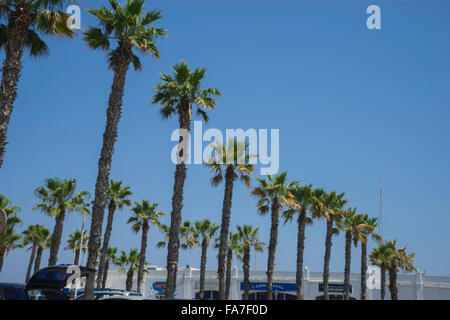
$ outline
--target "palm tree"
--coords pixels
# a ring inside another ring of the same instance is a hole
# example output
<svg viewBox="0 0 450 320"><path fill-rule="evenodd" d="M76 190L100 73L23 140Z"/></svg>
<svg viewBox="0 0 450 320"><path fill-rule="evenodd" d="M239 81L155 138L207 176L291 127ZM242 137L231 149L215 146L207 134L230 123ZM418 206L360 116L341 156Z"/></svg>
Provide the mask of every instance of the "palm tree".
<svg viewBox="0 0 450 320"><path fill-rule="evenodd" d="M225 292L225 299L229 299L230 288L231 282L231 273L232 265L233 253L239 250L239 233L231 233L230 231L229 238L227 244L226 268ZM217 247L221 245L219 243Z"/></svg>
<svg viewBox="0 0 450 320"><path fill-rule="evenodd" d="M190 221L184 221L180 226L180 231L179 235L180 247L181 249L186 250L191 249L198 246L198 236L196 233L195 227L193 225ZM160 230L164 233L165 240L157 243L157 248L165 248L169 242L170 234L170 226L163 224L160 226Z"/></svg>
<svg viewBox="0 0 450 320"><path fill-rule="evenodd" d="M49 232L47 228L42 225L37 224L35 225L29 225L27 229L22 232L23 236L22 240L21 247L25 247L29 245L32 246L28 249L31 250L31 253L26 275L25 282L26 284L31 276L33 264L35 260L36 255L36 251L42 238L46 235L48 236Z"/></svg>
<svg viewBox="0 0 450 320"><path fill-rule="evenodd" d="M389 265L389 260L392 253L390 248L384 243L379 244L378 248L374 248L369 256L370 263L377 266L380 268L381 278L380 280L381 284L381 300L384 300L385 296L386 280L386 271Z"/></svg>
<svg viewBox="0 0 450 320"><path fill-rule="evenodd" d="M37 251L35 260L34 265L34 273L36 273L40 268L41 261L42 255L44 250L50 248L51 244L51 235L49 230L47 229L43 229L38 239L37 246Z"/></svg>
<svg viewBox="0 0 450 320"><path fill-rule="evenodd" d="M266 215L271 210L271 225L267 269L267 280L268 284L267 299L272 301L272 289L275 254L277 243L278 234L279 216L280 211L283 210L283 206L285 203L283 200L288 197L288 191L298 184L297 180L286 185L286 172L284 172L274 177L268 175L267 180L258 178L255 178L260 182L260 186L253 189L252 194L260 198L257 204L257 210L262 215Z"/></svg>
<svg viewBox="0 0 450 320"><path fill-rule="evenodd" d="M13 109L13 105L17 95L17 87L20 79L22 67L22 58L25 50L27 48L31 57L44 57L48 55L49 50L45 42L41 39L40 35L49 35L65 37L72 37L73 33L67 26L66 22L68 17L66 14L60 11L68 1L62 0L2 0L0 4L0 49L5 49L5 58L3 62L0 96L0 169L2 166L6 147L7 131L9 122Z"/></svg>
<svg viewBox="0 0 450 320"><path fill-rule="evenodd" d="M323 288L324 294L323 296L324 300L329 300L328 290L329 270L329 265L331 256L332 238L333 235L339 233L339 229L335 227L335 222L338 222L342 217L343 207L348 201L344 199L345 193L338 194L334 191L327 193L321 189L317 189L314 199L314 203L312 207L312 217L318 219L325 219L327 227L326 231L325 248L324 260L323 279Z"/></svg>
<svg viewBox="0 0 450 320"><path fill-rule="evenodd" d="M203 117L206 123L209 119L206 110L214 110L216 103L214 96L221 96L219 89L201 89L201 85L206 72L205 68L197 69L193 72L183 60L180 64L176 63L173 68L174 76L167 74L161 73L159 77L163 81L154 87L155 93L152 99L153 104L161 104L160 114L164 120L168 119L173 115L178 115L180 135L177 156L177 160L173 193L169 243L168 244L167 267L167 298L174 298L174 292L177 269L180 243L179 240L180 225L182 220L183 192L187 169L185 163L188 158L187 145L186 137L184 141L182 135L190 132L191 124L192 108L194 104L197 106L196 113Z"/></svg>
<svg viewBox="0 0 450 320"><path fill-rule="evenodd" d="M218 141L212 146L217 156L208 160L206 165L212 168L209 170L214 173L211 183L213 186L217 186L224 180L223 171L225 171L225 185L220 236L218 263L219 289L219 299L223 300L227 297L226 292L225 279L225 268L227 252L227 239L229 234L233 189L234 181L239 178L248 187L250 187L250 175L254 170L253 164L249 164L251 158L257 157L249 154L249 143L244 141L238 142L236 137L229 139L227 145L223 145Z"/></svg>
<svg viewBox="0 0 450 320"><path fill-rule="evenodd" d="M102 247L100 251L100 259L98 271L97 284L97 290L101 287L103 282L102 278L106 264L107 256L112 229L115 210L118 208L121 210L126 206L130 206L132 201L128 198L132 193L129 186L122 186L122 181L117 181L111 180L108 191L108 213L107 224L104 236Z"/></svg>
<svg viewBox="0 0 450 320"><path fill-rule="evenodd" d="M343 212L343 218L341 222L338 226L340 230L345 231L345 258L344 281L344 300L350 300L350 282L351 260L351 253L352 241L355 247L362 238L362 230L365 229L371 228L371 226L365 224L365 215L361 214L356 214L356 208L349 208Z"/></svg>
<svg viewBox="0 0 450 320"><path fill-rule="evenodd" d="M207 250L210 244L212 238L220 227L214 223L209 220L205 218L204 220L195 222L195 229L198 236L201 240L201 251L200 274L200 299L203 299L204 295L205 276L206 270L207 254Z"/></svg>
<svg viewBox="0 0 450 320"><path fill-rule="evenodd" d="M303 259L305 235L306 224L312 223L312 219L307 216L307 212L313 203L314 192L315 192L311 184L309 185L297 186L289 191L289 195L284 202L292 209L284 211L283 215L285 223L292 221L295 213L298 213L297 222L298 226L297 241L297 256L296 279L296 288L297 300L303 300L302 288L303 266Z"/></svg>
<svg viewBox="0 0 450 320"><path fill-rule="evenodd" d="M87 267L95 268L99 249L105 208L107 204L109 179L114 148L118 133L118 125L122 110L122 102L127 72L131 63L136 71L142 70L142 65L138 56L133 52L133 48L145 54L154 56L159 58L159 52L154 41L159 37L166 35L165 30L153 27L152 23L163 16L159 10L145 12L143 0L128 0L125 5L120 5L114 0L109 0L112 10L103 6L96 10L92 9L87 10L98 19L99 27L89 27L84 34L84 38L89 48L106 50L108 54L109 67L114 71L114 77L108 104L106 125L103 137L103 142L98 167L98 173L95 188L95 198L93 204L93 213L90 234ZM94 277L87 279L85 291L87 299L92 300L94 288ZM117 41L117 46L112 50L110 41Z"/></svg>
<svg viewBox="0 0 450 320"><path fill-rule="evenodd" d="M239 238L240 247L237 251L237 255L240 260L243 261L244 281L244 293L243 300L248 300L250 280L249 281L250 261L250 254L252 247L255 251L262 252L265 247L264 243L260 241L258 234L259 228L254 228L250 225L245 224L242 226L237 226Z"/></svg>
<svg viewBox="0 0 450 320"><path fill-rule="evenodd" d="M139 266L138 272L137 287L137 291L141 293L141 286L143 278L144 272L144 267L146 256L147 245L148 237L148 232L151 224L152 224L159 228L161 224L159 220L161 216L166 214L157 210L158 203L150 204L148 200L142 200L142 202L140 203L135 202L135 206L131 209L135 215L128 219L127 223L132 223L132 230L136 233L142 231L141 246Z"/></svg>
<svg viewBox="0 0 450 320"><path fill-rule="evenodd" d="M56 221L52 235L51 247L50 248L49 266L56 265L58 253L61 242L63 230L63 226L66 213L73 212L79 212L85 214L89 214L90 213L84 200L91 195L86 191L81 191L75 194L76 188L76 180L74 179L66 180L68 179L50 178L46 180L45 185L37 188L35 192L40 202L32 210L39 209L50 217L55 217Z"/></svg>
<svg viewBox="0 0 450 320"><path fill-rule="evenodd" d="M397 274L399 270L397 269L402 268L405 272L418 271L414 266L414 258L415 254L406 254L407 248L405 247L399 250L396 246L396 241L394 240L392 241L387 241L385 245L388 247L389 257L387 261L387 265L389 276L389 287L391 295L391 300L398 300Z"/></svg>
<svg viewBox="0 0 450 320"><path fill-rule="evenodd" d="M69 239L67 240L68 246L68 248L75 252L74 262L74 265L80 265L80 247L84 254L87 249L87 245L89 237L88 236L86 231L75 230L73 233L69 234Z"/></svg>
<svg viewBox="0 0 450 320"><path fill-rule="evenodd" d="M103 271L102 280L102 284L101 289L104 290L106 286L107 277L110 263L116 261L117 257L117 248L115 247L109 247L106 254L106 258L105 265Z"/></svg>
<svg viewBox="0 0 450 320"><path fill-rule="evenodd" d="M16 206L11 206L11 200L0 194L0 210L2 210L6 213L7 219L7 226L3 233L0 236L0 272L1 272L5 258L10 251L18 246L18 242L21 240L21 236L15 233L15 226L23 221L17 216L17 212L21 209Z"/></svg>
<svg viewBox="0 0 450 320"><path fill-rule="evenodd" d="M121 250L121 256L113 263L119 266L119 271L127 273L126 282L126 291L132 291L134 272L138 269L140 262L140 255L137 249L130 249L128 255L125 251Z"/></svg>
<svg viewBox="0 0 450 320"><path fill-rule="evenodd" d="M369 237L370 237L379 243L381 243L381 236L374 232L377 227L378 227L377 218L369 218L368 215L363 214L363 223L368 226L360 230L360 234L361 238L359 240L361 243L361 300L366 300L366 290L367 286L366 283L367 261L367 242Z"/></svg>

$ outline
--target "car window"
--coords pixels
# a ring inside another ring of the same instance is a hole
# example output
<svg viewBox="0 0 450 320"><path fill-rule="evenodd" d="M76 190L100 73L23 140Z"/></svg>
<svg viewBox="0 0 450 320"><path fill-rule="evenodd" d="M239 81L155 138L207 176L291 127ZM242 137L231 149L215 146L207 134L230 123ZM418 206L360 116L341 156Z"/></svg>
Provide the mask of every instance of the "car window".
<svg viewBox="0 0 450 320"><path fill-rule="evenodd" d="M0 300L4 300L4 297L3 290L4 289L0 288Z"/></svg>
<svg viewBox="0 0 450 320"><path fill-rule="evenodd" d="M47 300L47 299L44 293L40 290L28 290L28 296L30 300Z"/></svg>
<svg viewBox="0 0 450 320"><path fill-rule="evenodd" d="M14 289L10 288L4 288L5 294L4 292L6 300L22 300L26 299L26 297L22 289L18 288Z"/></svg>

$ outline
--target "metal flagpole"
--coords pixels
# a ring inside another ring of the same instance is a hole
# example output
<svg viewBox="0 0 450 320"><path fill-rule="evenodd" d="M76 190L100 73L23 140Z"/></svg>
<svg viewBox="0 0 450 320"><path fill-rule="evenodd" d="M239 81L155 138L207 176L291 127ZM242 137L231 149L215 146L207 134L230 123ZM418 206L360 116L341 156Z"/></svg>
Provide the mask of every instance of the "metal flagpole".
<svg viewBox="0 0 450 320"><path fill-rule="evenodd" d="M383 180L384 179L380 178L380 218L379 216L380 222L380 232L383 239L384 239L384 225L383 208Z"/></svg>

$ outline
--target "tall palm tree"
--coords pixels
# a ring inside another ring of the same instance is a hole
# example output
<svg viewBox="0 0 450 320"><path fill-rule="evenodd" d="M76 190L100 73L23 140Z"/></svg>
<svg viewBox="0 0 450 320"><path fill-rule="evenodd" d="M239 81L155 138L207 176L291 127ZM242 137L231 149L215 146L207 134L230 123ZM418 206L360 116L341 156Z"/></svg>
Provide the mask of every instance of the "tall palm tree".
<svg viewBox="0 0 450 320"><path fill-rule="evenodd" d="M321 189L318 189L314 198L314 203L312 207L312 212L313 218L320 219L325 219L327 227L326 229L325 250L324 258L323 281L324 300L329 300L328 288L329 272L329 267L331 255L332 239L332 235L339 233L339 229L335 227L335 223L342 218L343 207L348 201L344 199L345 193L338 194L334 191L327 193Z"/></svg>
<svg viewBox="0 0 450 320"><path fill-rule="evenodd" d="M226 297L225 273L227 250L227 239L229 234L233 189L234 181L239 178L247 187L250 187L250 175L254 170L254 165L250 163L250 159L257 156L249 154L249 143L244 141L237 141L237 137L229 139L226 146L217 141L212 146L217 156L208 160L206 165L212 168L210 170L214 175L211 180L211 185L218 186L224 179L224 170L225 172L225 184L224 197L222 209L222 216L218 260L219 292L219 299L223 301Z"/></svg>
<svg viewBox="0 0 450 320"><path fill-rule="evenodd" d="M392 254L392 248L386 245L386 243L381 243L378 247L373 249L369 255L369 259L372 264L378 266L380 270L381 275L380 276L381 300L384 300L385 296L386 282L386 271L389 266L389 261Z"/></svg>
<svg viewBox="0 0 450 320"><path fill-rule="evenodd" d="M296 213L298 213L297 222L298 226L297 239L297 256L296 279L296 290L297 300L303 300L302 288L303 268L303 259L305 235L305 231L306 225L312 223L312 219L306 215L313 203L314 193L315 191L310 183L310 185L297 186L289 191L289 195L285 200L286 204L292 209L284 211L283 215L285 223L291 221Z"/></svg>
<svg viewBox="0 0 450 320"><path fill-rule="evenodd" d="M25 49L27 48L31 57L44 57L48 55L49 50L46 44L41 38L42 35L49 35L65 37L72 37L73 33L68 27L66 23L68 16L61 11L68 1L64 0L2 0L0 4L0 49L5 49L5 57L3 63L0 96L0 169L2 166L6 147L7 131L9 122L13 109L13 105L17 95L17 87L20 79L23 61L22 60Z"/></svg>
<svg viewBox="0 0 450 320"><path fill-rule="evenodd" d="M44 250L50 248L51 244L51 235L49 230L47 229L43 229L38 240L37 247L37 251L35 260L34 265L34 273L35 273L40 270L41 259L43 254Z"/></svg>
<svg viewBox="0 0 450 320"><path fill-rule="evenodd" d="M29 225L27 229L22 232L23 236L22 240L21 247L25 247L31 245L31 247L27 250L31 250L31 253L25 280L26 284L31 276L33 264L35 262L36 252L39 247L40 243L49 235L49 231L46 227L42 225L37 224L35 225Z"/></svg>
<svg viewBox="0 0 450 320"><path fill-rule="evenodd" d="M52 243L50 249L49 266L56 265L59 248L61 243L64 221L66 213L73 212L79 212L85 214L89 214L90 212L84 200L91 195L86 191L81 191L76 194L76 180L74 179L66 180L68 179L50 178L46 180L45 185L37 188L35 192L40 202L32 209L34 210L39 209L50 217L54 217L56 221L52 235Z"/></svg>
<svg viewBox="0 0 450 320"><path fill-rule="evenodd" d="M369 227L361 228L360 233L361 238L359 240L361 243L361 300L366 300L366 291L367 287L366 283L367 263L367 242L370 237L379 243L382 241L381 236L376 233L375 231L378 226L377 218L369 218L367 214L363 214L363 222Z"/></svg>
<svg viewBox="0 0 450 320"><path fill-rule="evenodd" d="M19 246L24 247L28 245L32 246L28 249L31 250L31 254L27 271L25 279L25 283L27 283L31 275L32 266L34 261L36 250L36 239L37 237L35 229L36 229L36 225L30 225L27 229L22 232L23 236L22 244Z"/></svg>
<svg viewBox="0 0 450 320"><path fill-rule="evenodd" d="M120 5L114 0L109 0L112 10L103 6L98 9L87 10L98 19L99 27L89 27L84 34L84 38L89 48L106 50L108 54L109 67L114 71L114 77L108 104L106 125L103 137L103 142L98 165L98 173L95 188L95 198L93 204L93 213L90 234L87 267L95 268L99 249L105 208L107 204L109 180L114 147L118 133L118 125L122 110L122 102L127 72L132 63L136 71L143 69L138 56L134 53L133 49L148 55L152 55L159 58L159 52L155 43L156 39L167 34L164 29L156 28L151 24L161 18L162 14L159 10L145 12L143 0L128 0L125 5ZM94 277L87 279L85 291L87 299L92 300L94 289ZM116 47L112 50L110 41L116 42Z"/></svg>
<svg viewBox="0 0 450 320"><path fill-rule="evenodd" d="M154 87L155 93L152 99L152 104L162 104L160 111L161 117L165 120L174 115L178 115L180 134L177 156L177 162L175 172L175 177L172 201L172 207L167 260L167 298L173 298L174 294L180 244L178 236L182 219L183 195L184 185L187 171L185 162L188 158L187 145L187 141L183 141L183 133L189 133L191 128L191 123L192 109L193 105L197 106L196 113L203 117L204 121L208 121L208 116L206 110L213 110L216 105L215 96L221 96L220 90L211 88L205 89L200 89L205 76L206 68L197 68L193 72L183 60L180 64L176 63L173 67L173 77L168 74L161 73L159 77L163 81Z"/></svg>
<svg viewBox="0 0 450 320"><path fill-rule="evenodd" d="M205 276L206 270L207 254L207 250L210 244L212 238L220 227L213 222L205 218L204 220L195 222L195 228L199 238L201 238L201 251L200 274L200 299L203 299L204 295Z"/></svg>
<svg viewBox="0 0 450 320"><path fill-rule="evenodd" d="M8 223L6 228L2 234L0 234L0 272L1 272L5 258L9 252L11 250L17 247L20 240L21 240L21 236L15 233L15 226L23 221L17 216L17 212L21 209L16 206L11 206L11 200L0 194L0 209L6 213Z"/></svg>
<svg viewBox="0 0 450 320"><path fill-rule="evenodd" d="M119 266L119 271L127 273L126 282L126 290L128 291L132 290L133 282L133 278L134 274L138 268L140 263L140 255L137 249L130 249L128 255L125 251L121 250L121 254L117 260L113 263Z"/></svg>
<svg viewBox="0 0 450 320"><path fill-rule="evenodd" d="M243 300L248 300L250 280L249 281L250 261L250 255L252 247L255 251L262 252L265 247L264 243L260 241L258 233L259 228L255 228L250 225L245 224L242 226L237 226L240 246L237 251L237 255L240 260L243 261L244 281L244 293Z"/></svg>
<svg viewBox="0 0 450 320"><path fill-rule="evenodd" d="M396 241L394 240L392 241L386 241L386 246L388 247L389 257L387 261L387 265L389 276L389 287L391 296L391 300L398 300L397 274L401 267L405 272L418 271L414 266L414 258L415 254L407 254L407 248L398 249L396 246Z"/></svg>
<svg viewBox="0 0 450 320"><path fill-rule="evenodd" d="M267 275L268 288L267 295L267 300L272 300L272 292L273 274L275 262L275 254L277 243L278 233L279 217L280 211L282 211L285 203L284 201L289 195L289 190L299 183L296 181L287 184L286 180L286 172L285 172L273 177L269 174L266 179L255 178L259 181L260 185L252 190L252 194L260 198L257 204L257 210L261 215L265 215L271 210L271 221L270 238L268 252Z"/></svg>
<svg viewBox="0 0 450 320"><path fill-rule="evenodd" d="M130 206L132 201L128 198L132 193L129 186L122 186L122 181L117 181L111 180L108 190L108 210L107 225L105 230L103 242L102 247L100 251L100 259L98 271L97 284L97 290L101 287L103 282L102 278L103 276L107 258L107 253L111 236L114 216L115 211L117 208L121 210L126 206Z"/></svg>
<svg viewBox="0 0 450 320"><path fill-rule="evenodd" d="M357 208L349 208L343 212L343 218L341 222L338 226L341 230L345 232L345 257L344 280L344 300L350 300L350 282L351 260L351 255L352 241L355 247L362 238L362 230L370 228L372 227L366 224L365 223L365 215L356 213Z"/></svg>
<svg viewBox="0 0 450 320"><path fill-rule="evenodd" d="M142 202L140 203L135 202L134 207L132 209L134 216L130 217L127 222L132 224L131 229L136 233L142 231L141 246L139 266L138 270L137 289L138 292L141 292L141 288L144 272L144 267L146 256L147 245L148 237L148 233L150 225L154 225L159 228L161 224L159 219L166 214L157 210L158 203L154 203L150 204L148 200L142 200Z"/></svg>
<svg viewBox="0 0 450 320"><path fill-rule="evenodd" d="M238 232L234 233L230 232L229 237L227 244L226 270L225 291L225 299L229 299L230 290L231 282L231 271L232 267L233 253L239 250L240 246L239 241L239 234ZM220 242L219 245L220 247Z"/></svg>
<svg viewBox="0 0 450 320"><path fill-rule="evenodd" d="M102 282L101 288L103 291L106 287L107 276L108 274L110 263L114 263L118 257L117 254L117 248L115 247L109 247L106 254L106 258L105 265L103 269Z"/></svg>
<svg viewBox="0 0 450 320"><path fill-rule="evenodd" d="M86 231L75 230L73 233L69 234L69 239L66 241L68 245L68 248L75 252L74 261L74 265L80 265L80 247L84 254L87 249L87 245L89 237L88 236Z"/></svg>

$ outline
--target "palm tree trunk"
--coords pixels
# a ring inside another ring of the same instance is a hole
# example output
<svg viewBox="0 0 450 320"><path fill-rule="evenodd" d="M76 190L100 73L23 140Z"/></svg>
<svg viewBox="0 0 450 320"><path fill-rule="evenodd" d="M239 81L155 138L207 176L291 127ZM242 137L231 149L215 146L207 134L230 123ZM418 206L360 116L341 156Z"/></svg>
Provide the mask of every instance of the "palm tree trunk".
<svg viewBox="0 0 450 320"><path fill-rule="evenodd" d="M244 293L243 300L248 300L249 296L250 278L249 279L250 259L250 248L248 247L244 247L243 262L244 282Z"/></svg>
<svg viewBox="0 0 450 320"><path fill-rule="evenodd" d="M114 148L118 133L118 126L122 110L122 99L123 99L126 76L132 57L131 44L125 45L121 43L114 53L116 58L113 66L114 74L114 78L109 99L107 114L107 120L105 130L103 137L103 143L98 166L98 174L95 189L95 197L93 205L91 224L88 246L88 254L87 267L95 270L98 252L100 245L105 206L106 207L112 159ZM94 296L94 287L95 277L88 277L86 281L85 292L87 300L92 300Z"/></svg>
<svg viewBox="0 0 450 320"><path fill-rule="evenodd" d="M331 253L332 242L333 228L333 217L334 216L330 215L330 218L327 222L326 238L325 245L324 266L323 275L323 282L324 300L329 300L328 288L329 272L329 268Z"/></svg>
<svg viewBox="0 0 450 320"><path fill-rule="evenodd" d="M207 255L207 245L205 240L203 240L202 243L201 259L200 268L200 299L203 299L204 297L205 276L206 269Z"/></svg>
<svg viewBox="0 0 450 320"><path fill-rule="evenodd" d="M277 246L279 211L280 206L278 197L275 197L272 202L271 211L271 226L270 235L268 256L267 271L267 300L272 300L272 291L273 276L276 246Z"/></svg>
<svg viewBox="0 0 450 320"><path fill-rule="evenodd" d="M178 163L176 166L174 187L173 191L172 204L171 221L169 235L167 261L167 285L166 298L174 298L179 253L180 241L179 237L181 220L182 220L183 194L187 171L184 159L187 158L182 147L183 143L187 147L187 141L183 142L181 134L180 135L179 143ZM179 128L190 132L190 125L191 121L190 110L190 102L184 98L179 109Z"/></svg>
<svg viewBox="0 0 450 320"><path fill-rule="evenodd" d="M225 262L227 251L227 243L229 232L230 221L231 213L234 176L233 166L228 166L225 175L225 187L223 204L222 213L222 217L220 233L220 238L218 260L219 291L219 299L222 300L228 299L226 284L224 285ZM229 292L229 283L228 285L228 294Z"/></svg>
<svg viewBox="0 0 450 320"><path fill-rule="evenodd" d="M146 258L147 244L148 231L149 229L148 221L147 220L143 222L142 231L141 248L140 255L138 272L137 285L137 291L142 294L141 289L144 272L144 266Z"/></svg>
<svg viewBox="0 0 450 320"><path fill-rule="evenodd" d="M107 253L109 246L110 239L112 231L113 220L116 207L115 201L111 200L110 201L108 208L108 212L107 225L105 231L102 248L101 247L100 256L100 260L97 279L97 290L101 287L103 282L102 279L107 258Z"/></svg>
<svg viewBox="0 0 450 320"><path fill-rule="evenodd" d="M110 260L108 258L105 263L104 270L103 268L102 283L101 288L103 291L106 287L107 276L108 274Z"/></svg>
<svg viewBox="0 0 450 320"><path fill-rule="evenodd" d="M50 255L48 265L51 266L56 265L57 262L59 249L61 242L62 237L64 220L65 216L65 208L63 204L60 208L60 213L56 216L54 230L51 239Z"/></svg>
<svg viewBox="0 0 450 320"><path fill-rule="evenodd" d="M390 282L389 283L389 287L391 295L391 300L398 300L398 296L397 279L397 272L396 267L392 268L389 268L388 273L389 271L389 278Z"/></svg>
<svg viewBox="0 0 450 320"><path fill-rule="evenodd" d="M1 273L4 261L6 250L4 248L0 248L0 271Z"/></svg>
<svg viewBox="0 0 450 320"><path fill-rule="evenodd" d="M75 249L74 265L80 265L80 251L78 248L76 251Z"/></svg>
<svg viewBox="0 0 450 320"><path fill-rule="evenodd" d="M225 299L229 299L230 288L231 280L231 270L232 266L233 252L232 248L229 248L228 251L227 255L226 268L226 272L225 291Z"/></svg>
<svg viewBox="0 0 450 320"><path fill-rule="evenodd" d="M306 209L302 209L299 215L298 220L298 231L297 254L297 259L296 282L296 288L297 300L303 300L302 287L303 265L304 244L305 238L306 216Z"/></svg>
<svg viewBox="0 0 450 320"><path fill-rule="evenodd" d="M36 258L34 264L34 273L36 273L40 268L41 261L43 250L43 248L39 246L37 250Z"/></svg>
<svg viewBox="0 0 450 320"><path fill-rule="evenodd" d="M381 284L381 300L384 300L385 296L386 280L386 270L385 266L382 265L381 268L381 280L380 278Z"/></svg>
<svg viewBox="0 0 450 320"><path fill-rule="evenodd" d="M15 11L9 13L7 31L7 40L5 49L6 55L3 64L2 75L2 79L0 87L0 169L3 163L7 142L6 143L8 125L12 114L14 102L17 96L17 87L21 74L22 64L22 60L27 32L30 25L30 17L27 10L18 6Z"/></svg>
<svg viewBox="0 0 450 320"><path fill-rule="evenodd" d="M361 246L361 296L360 294L361 300L366 300L366 287L367 289L366 282L367 262L367 243L362 241Z"/></svg>
<svg viewBox="0 0 450 320"><path fill-rule="evenodd" d="M350 282L350 277L351 259L351 255L352 235L350 231L347 231L345 235L346 240L345 243L345 259L344 280L344 300L349 300Z"/></svg>
<svg viewBox="0 0 450 320"><path fill-rule="evenodd" d="M126 284L126 291L130 291L132 290L133 278L134 271L133 270L129 270L127 273Z"/></svg>
<svg viewBox="0 0 450 320"><path fill-rule="evenodd" d="M30 257L29 264L27 270L26 278L25 279L25 283L27 283L31 276L31 272L32 268L36 253L36 246L37 245L33 244Z"/></svg>

